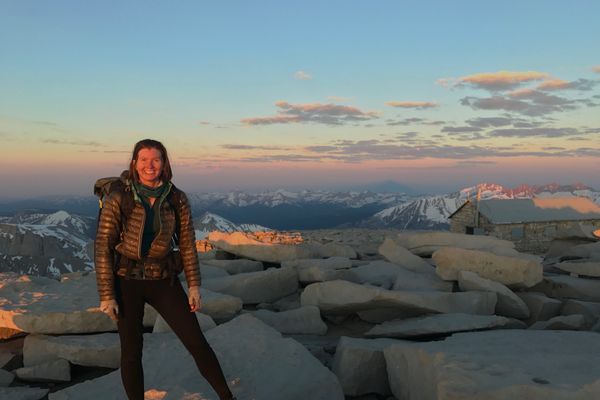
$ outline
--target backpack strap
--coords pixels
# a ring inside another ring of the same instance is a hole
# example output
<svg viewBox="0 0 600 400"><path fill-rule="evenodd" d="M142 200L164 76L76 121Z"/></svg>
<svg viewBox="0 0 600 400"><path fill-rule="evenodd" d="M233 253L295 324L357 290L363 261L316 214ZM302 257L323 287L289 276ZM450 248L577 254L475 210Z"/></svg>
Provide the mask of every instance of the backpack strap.
<svg viewBox="0 0 600 400"><path fill-rule="evenodd" d="M94 185L94 193L99 199L99 207L97 223L97 230L99 226L100 217L104 204L104 200L113 192L121 192L119 205L121 216L121 235L123 234L127 221L132 213L135 206L135 201L128 180L128 171L124 170L120 177L113 177L101 178L96 181ZM115 251L113 270L116 271L123 260L127 263L128 271L126 279L130 277L132 260L125 259L119 252Z"/></svg>

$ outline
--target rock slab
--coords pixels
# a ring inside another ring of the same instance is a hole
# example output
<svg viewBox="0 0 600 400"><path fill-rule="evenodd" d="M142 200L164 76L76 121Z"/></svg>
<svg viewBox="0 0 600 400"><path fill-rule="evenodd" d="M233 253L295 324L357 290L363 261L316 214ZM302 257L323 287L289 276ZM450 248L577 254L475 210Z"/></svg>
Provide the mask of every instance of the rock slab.
<svg viewBox="0 0 600 400"><path fill-rule="evenodd" d="M456 313L450 313L448 314L440 314L415 318L388 321L374 327L364 334L365 336L372 337L405 338L422 337L459 332L506 328L526 328L525 324L519 321L500 316L492 315L475 315Z"/></svg>
<svg viewBox="0 0 600 400"><path fill-rule="evenodd" d="M292 268L270 268L264 271L237 274L226 277L203 280L203 287L216 292L223 293L240 298L244 304L255 304L274 301L293 293L299 288L297 271Z"/></svg>
<svg viewBox="0 0 600 400"><path fill-rule="evenodd" d="M29 367L20 368L15 370L15 374L22 380L41 382L68 382L71 380L70 367L70 363L66 360L60 359L55 361L44 363Z"/></svg>
<svg viewBox="0 0 600 400"><path fill-rule="evenodd" d="M36 365L55 361L59 359L67 360L74 364L85 366L92 366L114 368L118 368L120 364L120 344L118 334L114 333L105 333L96 335L69 335L61 336L35 335L28 335L25 339L23 347L23 363L25 367L31 367Z"/></svg>
<svg viewBox="0 0 600 400"><path fill-rule="evenodd" d="M384 396L388 396L391 394L383 351L387 347L393 344L401 343L401 341L392 339L364 339L345 337L341 337L337 346L332 365L332 370L338 378L346 396L359 396L374 393Z"/></svg>
<svg viewBox="0 0 600 400"><path fill-rule="evenodd" d="M317 258L321 256L318 247L306 243L294 244L277 244L261 242L250 237L242 232L226 233L214 231L209 234L208 239L214 246L243 258L260 261L275 263L281 263L282 261L306 258Z"/></svg>
<svg viewBox="0 0 600 400"><path fill-rule="evenodd" d="M40 400L44 398L49 393L49 389L36 388L24 387L0 387L0 399L13 400Z"/></svg>
<svg viewBox="0 0 600 400"><path fill-rule="evenodd" d="M252 312L254 316L281 333L290 334L323 335L327 333L327 326L321 318L319 309L314 306L305 306L297 309L280 312L276 312L265 310L260 310Z"/></svg>
<svg viewBox="0 0 600 400"><path fill-rule="evenodd" d="M478 292L452 293L429 291L402 291L386 290L372 286L362 285L340 280L312 284L306 287L301 296L301 305L315 305L324 313L329 314L346 315L359 311L379 309L389 309L394 312L402 312L407 316L413 316L432 313L439 313L460 312L474 314L490 315L494 313L496 302L496 297L495 293Z"/></svg>
<svg viewBox="0 0 600 400"><path fill-rule="evenodd" d="M543 268L540 262L516 257L499 256L489 252L474 250L467 250L459 248L445 247L436 251L432 257L436 265L436 272L443 280L458 280L458 271L469 271L477 273L481 277L513 287L531 287L543 280Z"/></svg>
<svg viewBox="0 0 600 400"><path fill-rule="evenodd" d="M403 247L415 254L424 257L429 257L436 251L441 248L448 247L452 247L475 250L483 250L502 255L514 255L518 254L514 248L515 246L513 242L496 238L491 236L470 235L448 232L434 231L436 232L422 232L418 233L406 232L399 233L394 239L398 245Z"/></svg>
<svg viewBox="0 0 600 400"><path fill-rule="evenodd" d="M433 272L433 267L420 257L414 254L407 249L403 247L392 237L387 237L378 249L379 253L392 263L399 265L413 272Z"/></svg>
<svg viewBox="0 0 600 400"><path fill-rule="evenodd" d="M218 358L228 382L236 382L230 387L238 399L344 400L343 391L335 375L310 354L308 350L295 340L282 337L280 333L248 314L244 314L207 332L205 336ZM217 395L199 373L191 356L172 333L159 334L145 334L143 361L147 389L146 394L161 392L164 399L194 399L217 400ZM126 400L119 371L115 371L96 379L87 381L50 394L49 400L103 400L107 399Z"/></svg>
<svg viewBox="0 0 600 400"><path fill-rule="evenodd" d="M487 291L496 293L498 300L496 306L496 313L499 315L523 319L529 318L530 312L525 302L514 293L507 287L497 282L482 278L475 273L468 271L460 271L458 275L459 288L464 291Z"/></svg>
<svg viewBox="0 0 600 400"><path fill-rule="evenodd" d="M573 261L569 262L562 262L554 265L555 267L567 272L573 273L574 274L592 277L600 277L600 261L591 262L591 261Z"/></svg>
<svg viewBox="0 0 600 400"><path fill-rule="evenodd" d="M456 334L440 342L416 343L410 346L394 345L387 347L384 351L391 389L396 399L411 400L482 400L486 399L503 400L528 399L559 400L587 400L600 398L600 341L597 333L589 332L514 330L502 330Z"/></svg>

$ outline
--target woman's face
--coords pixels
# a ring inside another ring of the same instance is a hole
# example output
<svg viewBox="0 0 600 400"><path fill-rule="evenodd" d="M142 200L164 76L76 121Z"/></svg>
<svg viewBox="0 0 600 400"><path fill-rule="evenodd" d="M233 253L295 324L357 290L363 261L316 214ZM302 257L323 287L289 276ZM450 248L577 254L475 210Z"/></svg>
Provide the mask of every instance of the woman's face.
<svg viewBox="0 0 600 400"><path fill-rule="evenodd" d="M143 148L138 152L136 161L135 162L135 169L137 172L141 183L147 186L155 186L159 183L163 165L162 153L158 149L152 148Z"/></svg>

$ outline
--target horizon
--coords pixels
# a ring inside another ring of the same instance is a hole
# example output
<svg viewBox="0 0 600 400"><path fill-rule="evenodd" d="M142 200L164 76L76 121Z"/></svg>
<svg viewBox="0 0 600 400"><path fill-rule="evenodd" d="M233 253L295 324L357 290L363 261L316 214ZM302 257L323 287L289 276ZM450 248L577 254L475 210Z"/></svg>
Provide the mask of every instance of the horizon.
<svg viewBox="0 0 600 400"><path fill-rule="evenodd" d="M596 187L588 185L584 182L548 182L533 185L525 183L521 183L516 185L504 185L497 182L480 182L473 185L458 187L447 191L431 192L420 192L415 188L407 187L399 182L387 181L380 182L374 182L352 188L341 187L337 188L311 188L303 187L291 188L281 187L250 189L235 189L204 191L188 191L188 194L226 194L238 192L253 194L258 194L282 191L287 191L295 193L306 191L334 193L367 192L385 194L403 194L418 198L419 197L442 195L454 193L477 187L481 185L499 185L505 190L509 191L518 189L522 186L526 186L536 188L549 186L570 187L582 185L593 191L599 191ZM97 198L93 193L84 194L64 193L62 194L54 194L34 196L29 196L13 197L0 195L0 203L4 203L17 201L54 199L59 198L82 197ZM408 190L380 190L376 188L369 188L368 185L379 185L392 184L404 187Z"/></svg>
<svg viewBox="0 0 600 400"><path fill-rule="evenodd" d="M600 34L598 2L529 1L510 8L493 3L429 1L414 3L378 2L303 2L301 7L274 1L228 3L160 2L151 5L137 1L85 4L72 0L48 3L26 0L6 3L0 21L0 45L4 58L0 66L0 137L4 149L0 164L1 201L59 195L90 195L96 178L118 175L127 165L135 141L148 137L163 141L169 152L176 184L185 191L197 193L264 190L268 188L322 190L370 186L389 182L427 194L447 193L488 181L512 188L522 184L539 186L554 182L567 185L577 182L600 189L600 58L592 51Z"/></svg>

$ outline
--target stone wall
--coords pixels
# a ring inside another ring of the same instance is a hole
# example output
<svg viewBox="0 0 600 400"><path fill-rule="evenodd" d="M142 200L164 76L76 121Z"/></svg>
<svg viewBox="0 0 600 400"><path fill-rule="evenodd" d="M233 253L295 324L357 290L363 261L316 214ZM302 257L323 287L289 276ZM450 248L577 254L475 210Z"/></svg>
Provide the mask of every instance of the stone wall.
<svg viewBox="0 0 600 400"><path fill-rule="evenodd" d="M489 235L504 239L513 241L517 250L530 253L542 254L548 251L553 240L557 239L557 232L565 231L580 225L591 225L600 230L600 220L581 220L579 221L559 221L535 222L515 224L492 225L493 229L486 229Z"/></svg>
<svg viewBox="0 0 600 400"><path fill-rule="evenodd" d="M450 220L450 231L457 233L463 233L463 234L467 232L467 227L474 227L475 223L475 219L476 209L473 203L469 202L463 206L460 210L458 210Z"/></svg>
<svg viewBox="0 0 600 400"><path fill-rule="evenodd" d="M501 239L513 241L517 250L524 252L540 254L547 252L553 240L557 238L557 233L575 227L580 224L585 225L592 225L600 230L600 220L562 221L535 222L507 224L494 224L484 216L480 214L477 227L475 223L476 206L472 203L468 203L463 207L451 218L450 225L450 231L458 233L467 233L467 227L476 227L482 230L483 234L497 237Z"/></svg>

